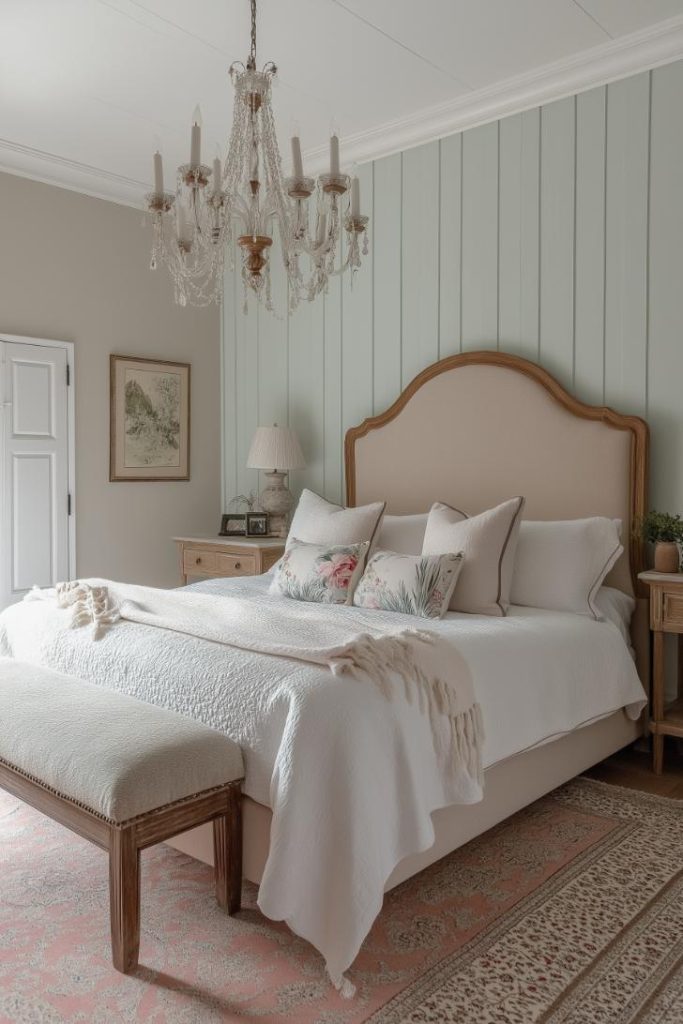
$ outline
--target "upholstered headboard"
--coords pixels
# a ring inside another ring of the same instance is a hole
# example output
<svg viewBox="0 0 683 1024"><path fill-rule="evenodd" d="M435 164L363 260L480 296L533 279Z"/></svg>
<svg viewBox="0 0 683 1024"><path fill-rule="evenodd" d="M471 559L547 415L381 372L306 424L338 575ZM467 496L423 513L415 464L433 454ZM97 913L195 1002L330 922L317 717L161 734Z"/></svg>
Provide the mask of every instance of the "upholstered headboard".
<svg viewBox="0 0 683 1024"><path fill-rule="evenodd" d="M348 431L346 438L347 501L351 505L386 499L388 512L403 513L426 511L434 500L445 501L474 514L517 494L526 496L525 519L559 519L601 515L622 519L625 552L606 581L631 594L641 594L636 574L644 568L644 546L632 533L633 519L645 513L647 496L648 426L642 419L583 404L566 392L557 381L537 365L512 355L486 351L452 356L430 366L416 377L387 411Z"/></svg>

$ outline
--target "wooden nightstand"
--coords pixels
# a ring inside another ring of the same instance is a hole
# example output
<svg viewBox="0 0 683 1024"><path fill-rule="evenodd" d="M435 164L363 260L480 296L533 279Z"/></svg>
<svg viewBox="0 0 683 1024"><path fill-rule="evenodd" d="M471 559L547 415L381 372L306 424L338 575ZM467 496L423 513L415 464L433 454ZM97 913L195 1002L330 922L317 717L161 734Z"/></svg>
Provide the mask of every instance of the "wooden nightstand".
<svg viewBox="0 0 683 1024"><path fill-rule="evenodd" d="M661 774L663 767L664 735L683 738L683 694L681 684L681 670L683 666L683 574L671 574L652 572L639 573L639 579L648 584L650 589L650 625L654 639L652 688L649 729L653 737L653 769L656 774ZM677 700L665 707L664 638L665 633L678 634L679 675Z"/></svg>
<svg viewBox="0 0 683 1024"><path fill-rule="evenodd" d="M260 574L267 571L284 554L285 540L265 538L177 537L173 539L178 546L181 580L186 585L190 577L207 577L211 578L249 576Z"/></svg>

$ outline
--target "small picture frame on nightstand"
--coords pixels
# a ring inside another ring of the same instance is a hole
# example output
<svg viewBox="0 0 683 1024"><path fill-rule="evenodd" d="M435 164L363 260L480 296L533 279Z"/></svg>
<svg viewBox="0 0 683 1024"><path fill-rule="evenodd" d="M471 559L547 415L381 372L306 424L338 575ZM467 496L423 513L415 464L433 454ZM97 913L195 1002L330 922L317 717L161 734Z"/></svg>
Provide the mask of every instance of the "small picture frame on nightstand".
<svg viewBox="0 0 683 1024"><path fill-rule="evenodd" d="M264 537L268 535L268 517L267 513L259 512L248 512L246 515L246 536L257 536Z"/></svg>
<svg viewBox="0 0 683 1024"><path fill-rule="evenodd" d="M245 536L247 532L247 513L229 513L222 515L221 522L221 526L219 536Z"/></svg>

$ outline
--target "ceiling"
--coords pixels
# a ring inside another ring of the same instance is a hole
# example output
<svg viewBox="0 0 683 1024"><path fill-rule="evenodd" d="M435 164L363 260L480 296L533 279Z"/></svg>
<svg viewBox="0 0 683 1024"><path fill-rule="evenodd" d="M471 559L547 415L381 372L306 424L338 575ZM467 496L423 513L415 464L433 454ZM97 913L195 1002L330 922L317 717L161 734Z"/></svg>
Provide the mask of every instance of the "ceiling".
<svg viewBox="0 0 683 1024"><path fill-rule="evenodd" d="M259 0L258 64L274 58L280 70L273 104L285 145L296 118L311 167L321 156L331 125L336 125L347 153L361 159L444 133L460 123L452 112L493 108L498 97L529 96L529 83L560 78L566 92L577 91L572 74L589 66L605 80L663 60L651 57L652 39L666 59L683 55L683 0L296 0ZM124 202L139 203L151 177L151 153L159 145L169 170L188 158L190 117L196 103L201 103L205 160L225 147L233 105L227 67L248 54L249 9L247 0L2 0L0 7L0 168Z"/></svg>

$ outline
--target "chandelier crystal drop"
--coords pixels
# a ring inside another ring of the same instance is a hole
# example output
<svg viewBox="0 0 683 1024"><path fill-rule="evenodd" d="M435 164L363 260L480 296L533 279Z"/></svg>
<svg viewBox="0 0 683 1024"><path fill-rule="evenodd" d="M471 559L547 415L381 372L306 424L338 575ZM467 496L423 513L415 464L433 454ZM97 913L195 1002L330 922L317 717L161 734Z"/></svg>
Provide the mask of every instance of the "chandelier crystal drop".
<svg viewBox="0 0 683 1024"><path fill-rule="evenodd" d="M260 72L256 67L256 0L251 0L251 50L246 65L236 61L229 70L235 91L233 122L225 162L216 156L211 167L201 163L201 114L196 107L192 125L190 162L177 168L175 193L164 191L161 153L154 154L154 190L145 197L153 228L151 270L163 263L171 274L177 303L201 305L222 301L225 258L233 270L236 248L240 253L245 313L249 289L272 311L270 263L274 234L277 229L287 278L290 312L303 300L312 301L328 289L329 278L349 270L354 275L368 251L367 218L361 214L359 182L340 171L338 136L330 137L330 171L314 179L305 175L298 136L291 139L292 174L284 178L271 101L272 85L278 69L269 61Z"/></svg>

